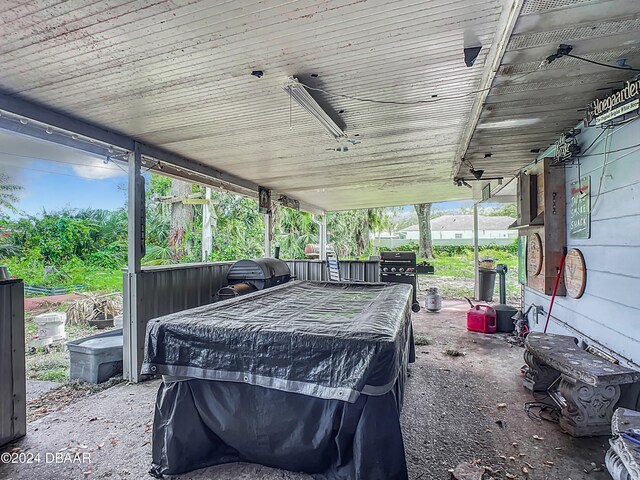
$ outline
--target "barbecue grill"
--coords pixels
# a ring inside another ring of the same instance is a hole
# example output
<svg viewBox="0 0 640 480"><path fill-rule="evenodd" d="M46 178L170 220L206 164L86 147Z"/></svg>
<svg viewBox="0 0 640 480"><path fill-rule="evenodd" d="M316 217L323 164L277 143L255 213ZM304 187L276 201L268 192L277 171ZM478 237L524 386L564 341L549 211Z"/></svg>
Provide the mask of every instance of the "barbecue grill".
<svg viewBox="0 0 640 480"><path fill-rule="evenodd" d="M231 266L228 272L227 277L228 286L221 288L218 292L218 299L222 300L239 296L268 288L288 282L291 278L291 273L289 267L284 261L274 258L261 258L259 259L247 259L238 261Z"/></svg>
<svg viewBox="0 0 640 480"><path fill-rule="evenodd" d="M391 251L387 252L381 252L380 257L380 278L382 282L395 283L405 283L413 286L413 294L412 311L416 312L420 312L420 305L417 299L417 281L416 256L415 252L396 252Z"/></svg>

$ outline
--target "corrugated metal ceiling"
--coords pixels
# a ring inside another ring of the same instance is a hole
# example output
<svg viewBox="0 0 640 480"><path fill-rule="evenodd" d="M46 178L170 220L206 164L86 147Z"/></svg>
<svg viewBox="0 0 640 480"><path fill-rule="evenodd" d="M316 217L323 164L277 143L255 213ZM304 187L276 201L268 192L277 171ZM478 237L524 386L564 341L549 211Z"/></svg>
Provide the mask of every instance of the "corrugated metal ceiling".
<svg viewBox="0 0 640 480"><path fill-rule="evenodd" d="M569 57L560 58L548 65L541 66L541 61L556 51L559 44L571 44L574 48L572 54L615 66L617 60L624 59L636 68L640 68L640 3L636 0L526 0L485 104L476 130L465 155L466 162L457 173L462 177L470 177L469 166L485 170L485 177L515 174L522 167L530 163L565 131L571 129L583 118L585 106L597 97L603 97L622 86L624 81L633 77L634 73L592 65Z"/></svg>
<svg viewBox="0 0 640 480"><path fill-rule="evenodd" d="M470 191L451 185L451 169L499 21L503 0L353 1L311 1L127 0L81 1L33 0L0 3L0 35L1 89L131 136L255 182L327 210L333 210L464 198ZM382 105L314 92L318 101L342 121L351 139L360 143L349 145L349 152L335 152L336 144L316 122L289 100L282 87L289 75L330 92L380 100L433 102L420 105ZM463 60L463 47L483 45L475 66L467 69ZM251 77L251 70L264 70L264 78Z"/></svg>

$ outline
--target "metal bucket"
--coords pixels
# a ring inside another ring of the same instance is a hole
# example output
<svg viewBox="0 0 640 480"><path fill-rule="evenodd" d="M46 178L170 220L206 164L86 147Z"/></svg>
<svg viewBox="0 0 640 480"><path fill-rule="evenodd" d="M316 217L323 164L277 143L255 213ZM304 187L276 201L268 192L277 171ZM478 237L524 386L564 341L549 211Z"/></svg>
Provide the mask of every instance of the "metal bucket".
<svg viewBox="0 0 640 480"><path fill-rule="evenodd" d="M427 294L425 300L425 308L430 312L437 312L441 310L442 306L442 300L440 296L436 287L432 287L427 290Z"/></svg>
<svg viewBox="0 0 640 480"><path fill-rule="evenodd" d="M8 270L6 266L0 265L0 280L4 280L9 279L9 277Z"/></svg>

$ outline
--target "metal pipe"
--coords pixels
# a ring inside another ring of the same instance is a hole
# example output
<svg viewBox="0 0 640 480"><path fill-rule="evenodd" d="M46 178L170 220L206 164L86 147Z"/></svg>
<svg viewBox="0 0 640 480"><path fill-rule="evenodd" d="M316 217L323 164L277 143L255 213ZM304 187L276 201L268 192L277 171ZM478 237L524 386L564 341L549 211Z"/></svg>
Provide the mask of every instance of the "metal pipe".
<svg viewBox="0 0 640 480"><path fill-rule="evenodd" d="M319 260L326 260L327 246L327 227L326 212L323 212L319 221L315 215L312 216L312 220L319 226Z"/></svg>
<svg viewBox="0 0 640 480"><path fill-rule="evenodd" d="M264 216L264 223L265 227L264 238L264 257L271 257L272 245L272 233L273 231L272 214L267 212Z"/></svg>
<svg viewBox="0 0 640 480"><path fill-rule="evenodd" d="M123 377L135 382L140 380L139 369L139 355L138 342L140 337L144 335L144 329L138 328L138 275L141 271L141 260L144 255L145 233L144 179L141 175L141 162L142 158L140 145L136 142L128 161L128 264L123 287L124 296L123 323Z"/></svg>
<svg viewBox="0 0 640 480"><path fill-rule="evenodd" d="M478 210L477 203L474 203L473 210L474 237L474 275L475 281L474 294L474 298L477 302L479 299L479 246L478 227L479 229L478 220Z"/></svg>

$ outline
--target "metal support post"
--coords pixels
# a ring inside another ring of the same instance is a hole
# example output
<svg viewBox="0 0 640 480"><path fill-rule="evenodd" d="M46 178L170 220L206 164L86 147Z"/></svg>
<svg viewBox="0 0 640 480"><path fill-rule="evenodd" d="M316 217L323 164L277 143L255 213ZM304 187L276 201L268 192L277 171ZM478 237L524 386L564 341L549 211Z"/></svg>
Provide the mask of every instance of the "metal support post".
<svg viewBox="0 0 640 480"><path fill-rule="evenodd" d="M326 260L327 250L327 236L328 238L327 229L327 212L323 212L321 220L320 225L319 239L320 249L320 260Z"/></svg>
<svg viewBox="0 0 640 480"><path fill-rule="evenodd" d="M479 297L479 235L478 208L477 203L474 203L473 210L473 217L474 233L473 231L474 239L474 276L475 280L474 287L474 299L478 301Z"/></svg>
<svg viewBox="0 0 640 480"><path fill-rule="evenodd" d="M264 214L265 233L264 234L264 257L271 257L272 253L273 224L272 212Z"/></svg>
<svg viewBox="0 0 640 480"><path fill-rule="evenodd" d="M207 187L205 191L205 199L208 203L203 204L203 214L202 237L202 261L206 263L209 259L212 252L212 227L211 202L210 204L211 196L211 188Z"/></svg>
<svg viewBox="0 0 640 480"><path fill-rule="evenodd" d="M144 179L141 174L141 154L140 145L136 142L134 146L134 151L129 154L128 167L128 266L126 275L124 279L124 315L123 330L124 340L123 363L124 377L131 381L137 382L140 378L141 352L141 346L145 330L139 325L138 310L138 277L141 272L141 260L145 253L145 202Z"/></svg>

